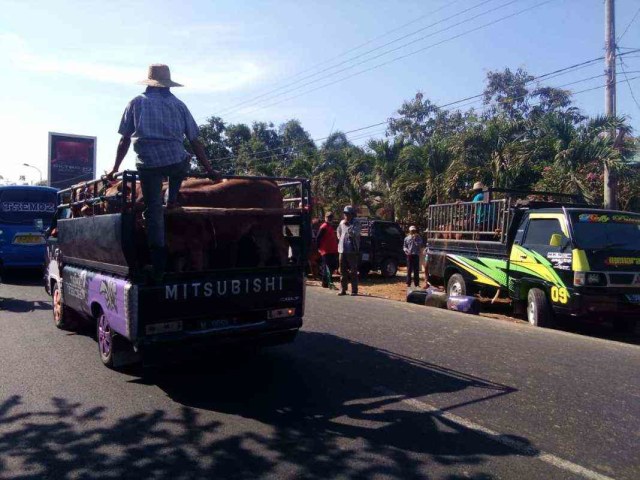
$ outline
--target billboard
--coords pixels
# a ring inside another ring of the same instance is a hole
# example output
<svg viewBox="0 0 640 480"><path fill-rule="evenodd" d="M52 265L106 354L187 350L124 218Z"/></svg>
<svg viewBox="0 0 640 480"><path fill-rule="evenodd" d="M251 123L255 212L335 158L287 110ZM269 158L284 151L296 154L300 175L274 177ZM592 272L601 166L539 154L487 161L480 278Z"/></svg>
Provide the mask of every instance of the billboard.
<svg viewBox="0 0 640 480"><path fill-rule="evenodd" d="M96 146L97 138L95 137L49 132L48 182L50 186L59 189L64 189L81 182L94 179L96 172Z"/></svg>

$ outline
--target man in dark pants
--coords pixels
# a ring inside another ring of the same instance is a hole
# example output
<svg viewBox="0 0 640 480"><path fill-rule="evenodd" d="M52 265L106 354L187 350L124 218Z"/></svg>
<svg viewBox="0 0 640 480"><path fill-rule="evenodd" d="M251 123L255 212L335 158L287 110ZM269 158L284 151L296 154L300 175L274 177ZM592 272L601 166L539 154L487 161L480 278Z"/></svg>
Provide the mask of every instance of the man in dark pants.
<svg viewBox="0 0 640 480"><path fill-rule="evenodd" d="M346 295L349 283L351 283L351 296L358 296L358 276L360 240L361 230L359 222L355 218L356 209L350 205L344 208L344 218L339 225L337 229L339 259L341 279L341 291L337 294L342 296Z"/></svg>
<svg viewBox="0 0 640 480"><path fill-rule="evenodd" d="M322 287L326 288L333 287L332 276L333 272L338 268L338 242L335 231L332 225L333 219L333 212L327 212L325 216L325 221L320 227L316 238L318 249L322 259Z"/></svg>
<svg viewBox="0 0 640 480"><path fill-rule="evenodd" d="M190 156L183 147L184 137L188 139L199 162L212 177L218 178L219 174L213 170L198 139L198 127L186 105L170 92L170 87L179 87L183 85L172 81L168 65L154 64L148 68L148 78L140 83L147 85L146 91L129 102L122 116L119 132L122 136L119 143L114 166L108 177L113 178L127 153L133 137L134 149L137 154L136 165L138 169L145 206L145 217L154 281L161 281L164 274L166 260L162 184L164 178L169 177L167 208L177 207L177 198L182 180L188 172Z"/></svg>
<svg viewBox="0 0 640 480"><path fill-rule="evenodd" d="M417 229L414 225L409 228L409 234L404 241L404 251L407 257L407 287L411 286L412 275L413 276L414 286L419 287L419 271L420 255L423 244L422 238L418 234Z"/></svg>

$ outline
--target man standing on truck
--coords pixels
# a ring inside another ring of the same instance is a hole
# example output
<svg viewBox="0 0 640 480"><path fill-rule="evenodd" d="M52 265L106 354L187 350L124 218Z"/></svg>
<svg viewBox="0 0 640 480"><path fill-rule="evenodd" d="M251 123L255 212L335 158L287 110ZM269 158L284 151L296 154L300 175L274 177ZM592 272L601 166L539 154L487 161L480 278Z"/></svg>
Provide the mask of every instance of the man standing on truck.
<svg viewBox="0 0 640 480"><path fill-rule="evenodd" d="M420 254L423 243L422 239L418 234L416 226L410 226L409 230L409 234L404 240L404 246L403 248L407 258L407 287L411 287L412 275L415 287L419 287L419 274Z"/></svg>
<svg viewBox="0 0 640 480"><path fill-rule="evenodd" d="M112 178L119 168L130 147L132 137L137 158L136 163L139 174L144 203L148 242L155 281L161 281L164 274L166 259L162 185L164 177L169 177L167 208L177 208L177 198L182 180L188 172L190 154L183 148L183 141L186 135L199 162L212 177L219 178L218 172L214 171L198 138L198 127L187 106L170 92L170 87L181 87L182 85L171 80L169 66L161 64L152 64L148 70L148 78L139 83L147 85L146 91L129 102L123 114L118 132L122 135L119 142L114 167L107 177Z"/></svg>
<svg viewBox="0 0 640 480"><path fill-rule="evenodd" d="M360 224L355 218L356 211L353 206L346 206L343 211L344 217L337 229L339 259L341 279L341 291L337 294L342 296L346 295L349 283L351 283L351 296L357 296L358 292L358 275L359 261L360 239Z"/></svg>
<svg viewBox="0 0 640 480"><path fill-rule="evenodd" d="M333 217L333 212L326 212L324 221L319 228L318 233L316 238L318 249L322 259L322 288L328 288L333 285L332 278L332 273L338 268L338 242L335 231L332 225Z"/></svg>

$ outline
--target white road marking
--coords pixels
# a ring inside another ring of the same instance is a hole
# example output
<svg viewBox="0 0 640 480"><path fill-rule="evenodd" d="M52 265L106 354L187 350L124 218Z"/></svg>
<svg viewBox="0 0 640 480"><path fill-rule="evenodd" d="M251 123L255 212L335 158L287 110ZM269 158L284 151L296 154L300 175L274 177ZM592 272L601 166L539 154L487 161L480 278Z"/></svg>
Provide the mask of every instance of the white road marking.
<svg viewBox="0 0 640 480"><path fill-rule="evenodd" d="M614 480L613 478L594 471L582 466L554 455L532 447L531 446L485 427L459 416L442 410L425 402L415 399L409 398L407 399L399 399L398 401L415 409L441 418L483 435L516 451L522 454L539 460L556 467L591 480ZM403 395L382 387L377 387L373 389L378 393L385 395L397 397L402 397Z"/></svg>

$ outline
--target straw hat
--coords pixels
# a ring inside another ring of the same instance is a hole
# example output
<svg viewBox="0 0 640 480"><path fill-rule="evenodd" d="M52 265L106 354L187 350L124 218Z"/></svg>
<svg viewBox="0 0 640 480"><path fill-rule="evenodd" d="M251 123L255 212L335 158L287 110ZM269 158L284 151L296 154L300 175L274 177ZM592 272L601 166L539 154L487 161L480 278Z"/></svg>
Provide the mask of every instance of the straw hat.
<svg viewBox="0 0 640 480"><path fill-rule="evenodd" d="M182 87L183 85L172 81L169 66L162 64L153 64L148 67L148 78L137 83L147 85L154 87Z"/></svg>
<svg viewBox="0 0 640 480"><path fill-rule="evenodd" d="M472 191L473 190L482 190L485 188L483 183L479 181L474 183Z"/></svg>

